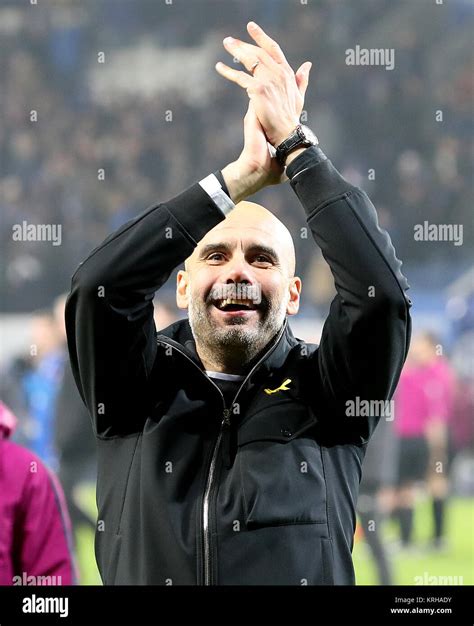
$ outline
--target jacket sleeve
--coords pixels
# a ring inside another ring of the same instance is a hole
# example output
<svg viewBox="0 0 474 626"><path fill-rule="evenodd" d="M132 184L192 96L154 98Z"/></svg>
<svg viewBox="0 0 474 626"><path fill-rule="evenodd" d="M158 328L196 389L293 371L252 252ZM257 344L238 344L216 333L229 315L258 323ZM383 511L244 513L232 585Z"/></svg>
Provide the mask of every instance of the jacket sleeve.
<svg viewBox="0 0 474 626"><path fill-rule="evenodd" d="M367 408L372 400L385 405L394 392L408 351L411 329L409 309L412 304L406 293L409 287L388 234L379 227L375 209L365 192L347 182L333 166L328 159L303 170L292 178L291 183L305 210L313 238L320 247L333 275L337 294L331 304L329 314L325 322L319 347L312 358L318 371L321 388L318 392L321 396L325 407L323 419L338 430L342 427L354 434L359 442L369 438L378 420L376 415L367 415Z"/></svg>
<svg viewBox="0 0 474 626"><path fill-rule="evenodd" d="M77 584L77 575L72 553L72 538L71 527L62 489L55 475L46 468L36 457L30 456L28 464L28 478L26 479L22 499L18 507L18 532L19 540L15 566L17 575L21 576L23 572L30 576L55 576L53 584L66 585ZM36 465L36 471L31 471L30 466L33 461Z"/></svg>
<svg viewBox="0 0 474 626"><path fill-rule="evenodd" d="M205 233L225 218L224 214L197 183L168 202L153 206L125 224L103 241L79 266L73 276L65 312L69 355L76 384L92 418L95 433L101 436L136 432L144 422L151 399L149 379L157 351L152 301L155 293L166 281L174 268L185 260Z"/></svg>

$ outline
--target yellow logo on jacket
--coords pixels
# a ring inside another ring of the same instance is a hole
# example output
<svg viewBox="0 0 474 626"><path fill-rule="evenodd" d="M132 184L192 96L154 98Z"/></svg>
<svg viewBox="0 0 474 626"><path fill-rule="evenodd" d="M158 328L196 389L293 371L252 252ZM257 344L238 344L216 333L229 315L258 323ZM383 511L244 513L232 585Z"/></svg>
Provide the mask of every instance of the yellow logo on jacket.
<svg viewBox="0 0 474 626"><path fill-rule="evenodd" d="M269 395L275 393L279 391L285 391L289 389L288 385L292 382L292 379L286 379L280 386L275 389L273 389L265 388L264 391Z"/></svg>

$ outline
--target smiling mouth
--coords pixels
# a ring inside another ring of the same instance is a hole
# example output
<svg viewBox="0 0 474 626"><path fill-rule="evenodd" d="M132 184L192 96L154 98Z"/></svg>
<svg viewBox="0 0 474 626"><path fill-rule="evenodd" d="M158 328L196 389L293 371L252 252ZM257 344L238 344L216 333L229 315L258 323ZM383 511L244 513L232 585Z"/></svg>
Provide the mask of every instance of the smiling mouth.
<svg viewBox="0 0 474 626"><path fill-rule="evenodd" d="M228 299L218 300L213 302L213 305L221 312L227 313L234 312L245 312L256 311L257 309L254 303L250 300L243 300L227 298Z"/></svg>

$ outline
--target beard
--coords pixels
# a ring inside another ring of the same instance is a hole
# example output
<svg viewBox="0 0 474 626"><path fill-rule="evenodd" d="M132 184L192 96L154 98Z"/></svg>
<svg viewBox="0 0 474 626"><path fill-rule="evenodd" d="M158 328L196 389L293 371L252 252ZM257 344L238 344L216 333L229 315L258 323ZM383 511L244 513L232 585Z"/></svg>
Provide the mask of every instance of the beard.
<svg viewBox="0 0 474 626"><path fill-rule="evenodd" d="M286 318L286 302L277 298L268 299L262 295L262 299L256 314L249 317L237 314L219 322L212 310L214 306L211 299L204 300L198 295L191 297L188 312L189 323L195 340L206 353L223 362L232 355L243 364L253 359L271 340L279 332Z"/></svg>

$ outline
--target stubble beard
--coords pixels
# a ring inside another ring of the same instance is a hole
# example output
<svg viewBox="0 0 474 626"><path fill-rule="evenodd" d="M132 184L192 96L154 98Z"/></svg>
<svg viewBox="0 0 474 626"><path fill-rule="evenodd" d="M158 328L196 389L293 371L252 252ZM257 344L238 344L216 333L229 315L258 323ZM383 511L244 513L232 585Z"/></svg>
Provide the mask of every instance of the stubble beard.
<svg viewBox="0 0 474 626"><path fill-rule="evenodd" d="M258 321L249 322L242 316L235 315L224 325L218 324L211 314L212 304L208 304L197 297L192 297L189 305L188 314L189 321L194 338L203 350L214 359L224 363L232 357L232 360L236 359L243 364L249 361L263 349L268 343L280 330L286 318L286 302L262 299L262 307L258 311Z"/></svg>

